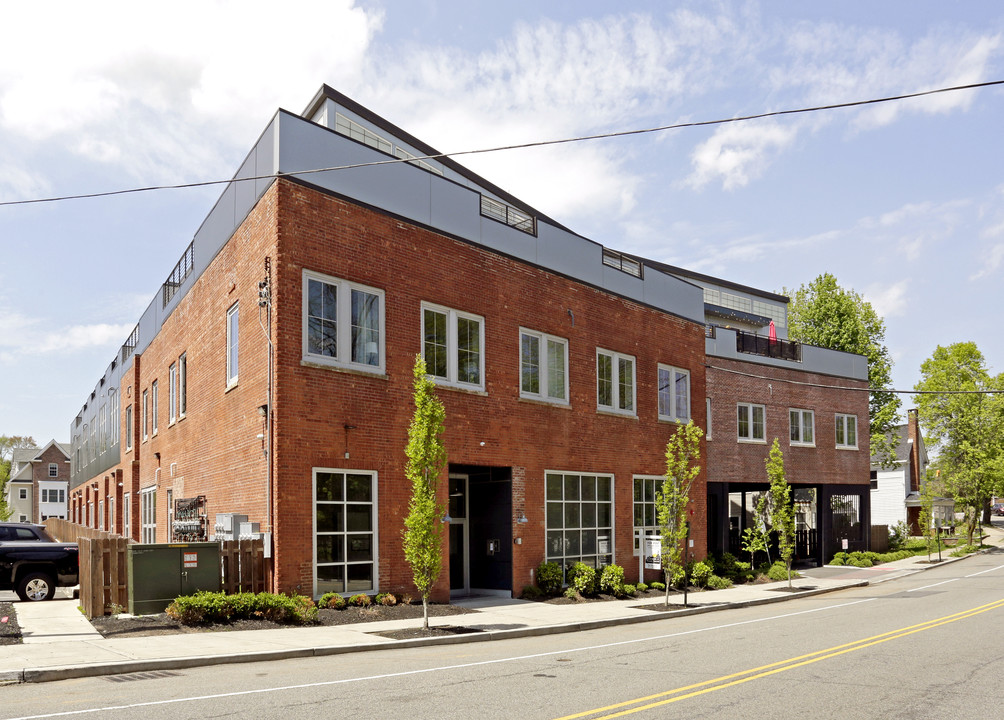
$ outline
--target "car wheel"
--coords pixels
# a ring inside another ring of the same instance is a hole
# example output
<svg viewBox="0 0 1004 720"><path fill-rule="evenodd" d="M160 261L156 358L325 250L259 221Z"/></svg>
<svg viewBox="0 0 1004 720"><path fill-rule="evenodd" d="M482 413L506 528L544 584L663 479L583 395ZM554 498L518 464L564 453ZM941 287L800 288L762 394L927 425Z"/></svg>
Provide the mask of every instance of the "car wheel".
<svg viewBox="0 0 1004 720"><path fill-rule="evenodd" d="M22 577L17 586L16 592L19 598L23 601L39 601L50 600L54 597L55 591L55 584L50 576L41 572L32 572Z"/></svg>

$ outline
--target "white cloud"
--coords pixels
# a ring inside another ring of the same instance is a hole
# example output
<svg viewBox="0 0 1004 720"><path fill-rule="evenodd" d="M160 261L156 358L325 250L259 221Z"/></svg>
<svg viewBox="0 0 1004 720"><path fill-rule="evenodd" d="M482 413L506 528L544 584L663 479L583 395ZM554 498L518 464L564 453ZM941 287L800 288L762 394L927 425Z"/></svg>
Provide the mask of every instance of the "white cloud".
<svg viewBox="0 0 1004 720"><path fill-rule="evenodd" d="M10 364L19 358L27 356L62 355L69 352L91 348L115 347L124 342L134 328L136 324L83 324L52 328L52 324L40 318L30 317L8 308L0 308L0 337L4 338L4 348L0 361Z"/></svg>
<svg viewBox="0 0 1004 720"><path fill-rule="evenodd" d="M969 280L978 280L996 273L1004 260L1004 242L991 247L986 255L980 254L980 270L970 276Z"/></svg>
<svg viewBox="0 0 1004 720"><path fill-rule="evenodd" d="M907 306L907 290L909 286L909 280L902 280L894 284L878 284L870 286L862 293L866 300L871 303L877 314L881 317L886 318L905 314Z"/></svg>
<svg viewBox="0 0 1004 720"><path fill-rule="evenodd" d="M694 170L686 182L695 188L699 188L720 178L724 189L731 190L744 186L761 175L774 156L792 143L798 131L794 125L783 125L772 122L751 122L726 125L718 128L712 137L697 146L693 152L691 159Z"/></svg>
<svg viewBox="0 0 1004 720"><path fill-rule="evenodd" d="M231 169L219 159L234 147L246 148L275 108L290 102L298 112L322 82L359 74L370 41L382 17L355 7L350 0L289 0L278 13L271 3L181 0L163 8L121 0L102 0L92 3L57 2L44 6L23 3L4 8L5 28L45 27L45 43L33 32L7 32L0 47L0 68L17 68L17 73L0 70L0 127L13 143L17 138L64 147L67 151L104 163L116 163L124 172L161 179Z"/></svg>

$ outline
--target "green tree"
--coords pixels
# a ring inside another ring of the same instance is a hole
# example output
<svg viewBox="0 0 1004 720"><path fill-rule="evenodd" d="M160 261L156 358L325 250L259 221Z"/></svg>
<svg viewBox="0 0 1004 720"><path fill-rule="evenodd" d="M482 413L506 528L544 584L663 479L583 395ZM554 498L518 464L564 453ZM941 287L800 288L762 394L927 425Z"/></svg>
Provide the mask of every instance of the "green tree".
<svg viewBox="0 0 1004 720"><path fill-rule="evenodd" d="M745 529L742 536L742 546L745 551L750 553L751 561L751 568L756 569L755 556L756 552L764 552L767 557L767 564L770 565L770 553L767 523L769 517L768 504L770 496L769 492L763 492L758 495L752 515L753 525Z"/></svg>
<svg viewBox="0 0 1004 720"><path fill-rule="evenodd" d="M661 536L661 561L666 581L665 605L669 604L669 591L674 574L679 570L685 570L687 560L686 547L689 531L687 515L691 487L695 478L699 475L700 443L703 433L691 420L684 426L679 426L668 442L665 450L666 468L666 478L655 498L657 521ZM684 586L684 605L687 605L686 580Z"/></svg>
<svg viewBox="0 0 1004 720"><path fill-rule="evenodd" d="M869 426L872 455L885 467L895 462L895 442L891 434L899 416L900 400L895 393L890 392L892 363L885 341L885 324L870 303L866 301L855 291L842 289L833 275L825 272L810 283L792 291L785 289L783 293L791 297L788 312L788 335L790 339L821 347L864 355L868 359L869 405Z"/></svg>
<svg viewBox="0 0 1004 720"><path fill-rule="evenodd" d="M913 388L922 393L917 396L918 414L930 446L937 454L946 489L960 504L973 509L974 521L969 527L970 545L976 517L982 511L988 522L990 498L1004 489L1004 439L998 430L1004 420L1004 397L986 392L1004 390L1004 378L991 376L982 353L974 342L960 342L945 347L939 346L921 366L921 379Z"/></svg>
<svg viewBox="0 0 1004 720"><path fill-rule="evenodd" d="M429 379L423 358L418 354L414 367L414 396L415 410L408 434L406 476L413 486L403 536L405 558L411 567L415 586L423 600L423 628L428 629L428 602L432 588L442 571L442 519L445 507L437 499L438 479L446 464L447 456L442 440L445 418L445 408L435 394L435 384Z"/></svg>
<svg viewBox="0 0 1004 720"><path fill-rule="evenodd" d="M765 460L766 471L770 485L771 508L770 517L771 528L777 535L779 554L787 569L789 588L791 588L791 568L795 550L795 525L794 510L791 500L790 486L787 482L783 456L776 437Z"/></svg>
<svg viewBox="0 0 1004 720"><path fill-rule="evenodd" d="M9 520L13 513L7 501L7 485L9 480L13 453L14 449L37 446L32 436L12 436L0 435L0 521Z"/></svg>

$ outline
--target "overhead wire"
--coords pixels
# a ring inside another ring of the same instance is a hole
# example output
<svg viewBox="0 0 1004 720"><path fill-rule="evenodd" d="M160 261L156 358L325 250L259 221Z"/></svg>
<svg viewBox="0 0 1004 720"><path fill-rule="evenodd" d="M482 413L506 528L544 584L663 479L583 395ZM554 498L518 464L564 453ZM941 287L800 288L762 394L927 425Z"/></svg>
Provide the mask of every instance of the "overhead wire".
<svg viewBox="0 0 1004 720"><path fill-rule="evenodd" d="M234 182L264 180L280 177L288 177L410 162L418 160L435 160L454 157L574 143L662 132L678 129L713 126L783 116L857 107L929 96L937 94L1004 85L1004 80L995 80L870 99L767 112L728 118L678 123L653 127L515 144L486 148L403 158L390 158L383 160L280 173L216 180L137 187L117 190L8 201L0 201L0 207L89 199L163 190L185 189L227 184Z"/></svg>

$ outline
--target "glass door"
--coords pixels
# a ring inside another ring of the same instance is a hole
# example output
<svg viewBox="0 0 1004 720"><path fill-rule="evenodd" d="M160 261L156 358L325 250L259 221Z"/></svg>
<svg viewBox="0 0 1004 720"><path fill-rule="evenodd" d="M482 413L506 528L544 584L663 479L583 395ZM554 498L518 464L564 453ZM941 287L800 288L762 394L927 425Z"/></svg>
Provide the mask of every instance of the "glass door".
<svg viewBox="0 0 1004 720"><path fill-rule="evenodd" d="M451 595L468 595L470 591L469 568L468 505L468 475L449 475L449 495L448 514L451 518L449 530L449 558Z"/></svg>

